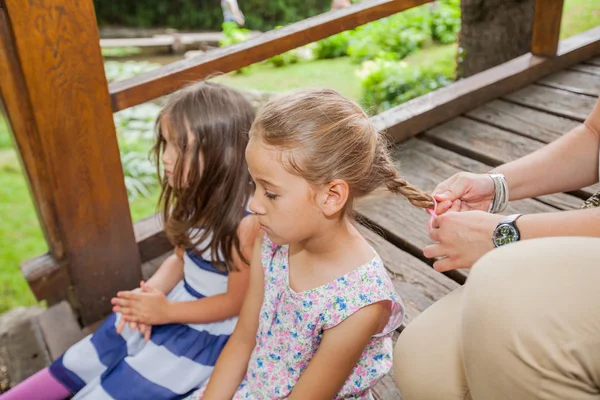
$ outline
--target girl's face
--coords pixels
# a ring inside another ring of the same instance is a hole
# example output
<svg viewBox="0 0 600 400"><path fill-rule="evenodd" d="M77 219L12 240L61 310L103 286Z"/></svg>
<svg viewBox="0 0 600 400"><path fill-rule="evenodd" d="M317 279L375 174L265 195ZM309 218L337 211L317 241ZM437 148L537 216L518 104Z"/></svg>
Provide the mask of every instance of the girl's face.
<svg viewBox="0 0 600 400"><path fill-rule="evenodd" d="M250 173L256 185L256 190L250 205L251 211L257 214L260 225L274 244L281 245L300 242L314 236L322 225L325 216L317 204L317 199L320 193L301 177L288 172L281 163L281 151L268 147L259 139L251 139L246 150L246 159Z"/></svg>
<svg viewBox="0 0 600 400"><path fill-rule="evenodd" d="M179 159L182 155L182 152L177 143L177 137L175 132L171 132L168 122L168 118L164 117L161 121L161 133L165 141L165 147L161 158L163 165L166 178L167 177L169 186L175 187L177 183L177 179L175 177L175 167ZM190 160L191 158L189 154L184 157L183 161L181 183L183 187L187 187L187 178L189 175L191 163ZM195 139L192 134L188 131L188 142L187 149L193 148L192 144ZM202 174L202 156L199 154L199 173Z"/></svg>

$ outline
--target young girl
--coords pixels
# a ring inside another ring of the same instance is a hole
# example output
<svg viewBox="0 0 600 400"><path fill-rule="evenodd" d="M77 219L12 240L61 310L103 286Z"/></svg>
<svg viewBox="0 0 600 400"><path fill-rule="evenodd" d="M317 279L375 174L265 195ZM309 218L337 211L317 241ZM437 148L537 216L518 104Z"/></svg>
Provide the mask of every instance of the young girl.
<svg viewBox="0 0 600 400"><path fill-rule="evenodd" d="M398 175L388 155L385 142L359 106L331 90L310 90L287 95L265 106L252 126L245 157L257 189L250 205L266 235L257 240L251 266L250 287L241 312L238 325L223 352L204 392L198 391L191 397L207 399L371 399L371 389L390 369L392 362L392 333L403 321L403 306L385 270L380 258L352 224L352 203L383 185L391 192L405 195L415 206L427 208L433 205L431 197L412 187Z"/></svg>
<svg viewBox="0 0 600 400"><path fill-rule="evenodd" d="M249 280L248 263L259 227L254 217L245 217L252 186L243 155L254 113L248 101L240 93L213 83L197 83L175 94L158 117L155 156L163 165L161 200L166 234L175 247L175 253L165 260L154 276L135 291L121 291L113 301L115 312L94 333L73 346L51 366L5 394L1 399L60 399L75 394L75 399L157 400L182 398L203 384L213 370L217 357L233 332Z"/></svg>

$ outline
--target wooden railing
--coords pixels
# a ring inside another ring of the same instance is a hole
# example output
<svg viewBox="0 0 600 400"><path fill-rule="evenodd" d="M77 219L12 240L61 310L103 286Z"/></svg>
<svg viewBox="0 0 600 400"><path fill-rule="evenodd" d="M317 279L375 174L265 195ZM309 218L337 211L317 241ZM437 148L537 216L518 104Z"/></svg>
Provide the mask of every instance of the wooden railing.
<svg viewBox="0 0 600 400"><path fill-rule="evenodd" d="M148 101L175 91L190 82L201 79L215 72L230 72L296 48L396 13L431 2L432 0L368 0L344 9L326 13L265 33L247 41L223 48L217 49L196 57L175 62L147 73L109 85L114 112Z"/></svg>
<svg viewBox="0 0 600 400"><path fill-rule="evenodd" d="M0 88L50 249L48 254L23 263L22 270L37 298L55 301L72 293L71 302L80 312L84 323L94 322L110 311L109 297L120 289L136 286L140 276L140 264L166 252L170 247L156 219L151 217L132 226L123 180L112 113L170 93L192 81L196 81L216 72L229 72L343 31L430 2L426 0L365 0L346 9L324 14L263 34L248 41L173 63L145 74L106 86L91 0L5 0L6 8L0 8ZM562 6L562 0L537 0L531 53L401 105L372 118L378 128L387 131L398 142L529 83L600 53L600 27L558 44Z"/></svg>

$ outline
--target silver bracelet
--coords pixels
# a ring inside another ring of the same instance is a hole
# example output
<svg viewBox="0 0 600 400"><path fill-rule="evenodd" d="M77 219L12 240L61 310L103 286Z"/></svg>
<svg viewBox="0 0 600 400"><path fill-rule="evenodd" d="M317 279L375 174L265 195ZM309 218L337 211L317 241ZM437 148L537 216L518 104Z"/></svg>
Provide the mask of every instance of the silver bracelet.
<svg viewBox="0 0 600 400"><path fill-rule="evenodd" d="M494 195L488 212L493 213L498 213L503 212L506 208L508 204L509 200L509 194L508 187L505 176L502 174L491 171L489 175L492 180L494 184Z"/></svg>

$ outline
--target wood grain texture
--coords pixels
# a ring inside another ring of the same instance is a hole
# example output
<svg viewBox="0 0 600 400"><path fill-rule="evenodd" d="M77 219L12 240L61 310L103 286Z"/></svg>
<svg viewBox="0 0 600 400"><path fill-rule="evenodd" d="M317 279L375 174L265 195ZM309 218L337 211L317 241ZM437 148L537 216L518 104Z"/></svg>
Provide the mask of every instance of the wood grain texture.
<svg viewBox="0 0 600 400"><path fill-rule="evenodd" d="M563 7L563 0L536 0L535 5L532 40L531 47L531 52L536 55L551 57L556 55L558 47Z"/></svg>
<svg viewBox="0 0 600 400"><path fill-rule="evenodd" d="M21 272L26 280L32 292L38 301L46 300L50 306L63 300L68 299L68 295L71 288L71 281L69 276L69 272L66 260L57 260L50 254L47 253L22 262L20 266Z"/></svg>
<svg viewBox="0 0 600 400"><path fill-rule="evenodd" d="M570 119L560 117L537 110L501 100L495 100L466 113L467 117L501 129L540 141L544 143L550 143L579 125L579 123Z"/></svg>
<svg viewBox="0 0 600 400"><path fill-rule="evenodd" d="M378 129L387 131L396 142L401 142L427 129L449 120L478 106L519 89L548 75L569 67L600 53L600 27L598 27L560 42L558 56L551 59L527 54L501 65L456 82L450 85L407 102L371 118Z"/></svg>
<svg viewBox="0 0 600 400"><path fill-rule="evenodd" d="M583 64L578 64L571 67L570 69L574 71L583 72L592 75L596 76L600 76L600 66L598 66L587 64L585 64L581 63Z"/></svg>
<svg viewBox="0 0 600 400"><path fill-rule="evenodd" d="M591 65L600 66L600 56L595 56L597 57L590 58L584 62Z"/></svg>
<svg viewBox="0 0 600 400"><path fill-rule="evenodd" d="M139 255L133 231L107 86L105 79L92 0L5 0L6 5L24 78L40 140L35 146L38 152L43 153L49 181L54 196L57 218L79 309L84 322L91 322L110 312L110 297L120 289L138 286L141 277Z"/></svg>
<svg viewBox="0 0 600 400"><path fill-rule="evenodd" d="M173 245L169 242L163 229L163 227L160 214L156 214L136 222L134 225L134 232L140 255L141 261L143 263L156 258L173 249Z"/></svg>
<svg viewBox="0 0 600 400"><path fill-rule="evenodd" d="M539 81L538 83L546 86L564 90L579 94L596 97L600 96L600 79L594 77L587 73L571 71L562 71L551 75Z"/></svg>
<svg viewBox="0 0 600 400"><path fill-rule="evenodd" d="M270 31L241 43L214 50L202 55L175 62L144 74L125 80L111 84L110 89L114 112L157 98L170 93L191 82L199 80L216 72L226 73L269 58L301 46L405 10L430 2L432 0L372 0L370 1L357 3L347 8L326 13L294 23L276 30Z"/></svg>
<svg viewBox="0 0 600 400"><path fill-rule="evenodd" d="M563 117L570 118L580 122L585 120L595 105L597 98L589 96L572 93L568 91L537 85L531 85L503 97L503 98L514 103Z"/></svg>
<svg viewBox="0 0 600 400"><path fill-rule="evenodd" d="M423 137L440 146L491 166L495 167L522 157L543 147L544 143L500 129L463 117L459 117L426 132ZM583 189L584 197L594 194L597 185Z"/></svg>
<svg viewBox="0 0 600 400"><path fill-rule="evenodd" d="M34 117L34 113L18 58L6 9L0 7L0 96L14 134L14 142L16 146L26 173L28 184L33 197L36 210L41 227L51 252L56 258L61 259L65 257L65 250L57 217L56 200L46 167L47 161L44 152L39 148L40 134Z"/></svg>

